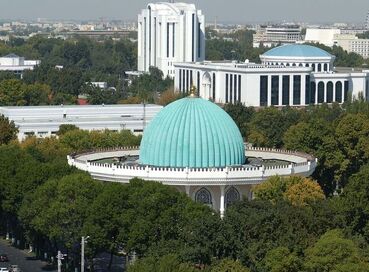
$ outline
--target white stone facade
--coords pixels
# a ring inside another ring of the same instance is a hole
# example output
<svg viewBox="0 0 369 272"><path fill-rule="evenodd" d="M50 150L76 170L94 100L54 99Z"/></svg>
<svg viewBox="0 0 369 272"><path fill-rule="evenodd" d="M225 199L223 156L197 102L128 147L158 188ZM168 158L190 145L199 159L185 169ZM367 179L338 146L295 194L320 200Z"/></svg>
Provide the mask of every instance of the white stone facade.
<svg viewBox="0 0 369 272"><path fill-rule="evenodd" d="M317 161L314 157L306 154L283 150L247 147L246 152L247 156L260 158L268 160L277 160L290 162L288 165L277 165L268 167L247 165L241 166L218 168L175 168L157 167L140 165L136 166L118 165L106 163L97 163L92 161L108 158L113 158L131 155L139 155L139 148L125 148L113 150L104 150L78 155L68 156L68 163L76 167L81 170L86 171L95 179L105 181L127 183L133 178L139 178L144 180L157 181L167 185L175 186L180 191L185 193L196 201L203 202L204 199L198 200L199 194L204 198L208 198L208 204L223 215L228 202L232 201L231 197L238 198L232 200L239 200L243 198L252 198L252 187L275 175L286 176L298 175L307 177L313 173L316 167Z"/></svg>
<svg viewBox="0 0 369 272"><path fill-rule="evenodd" d="M369 100L369 70L357 72L355 71L333 72L332 60L297 59L293 61L289 60L288 66L281 60L273 62L267 61L263 64L250 64L217 62L183 63L175 64L175 88L182 93L188 93L192 83L196 86L200 97L212 100L216 103L242 103L248 106L258 107L269 106L275 106L279 107L288 106L302 107L311 104L331 103L335 102L342 103L351 97L358 97L361 92L365 99Z"/></svg>
<svg viewBox="0 0 369 272"><path fill-rule="evenodd" d="M297 26L283 27L277 27L269 26L257 30L255 34L253 34L253 47L256 48L260 47L261 45L265 47L271 47L279 44L294 43L298 42L302 40L301 33L301 27Z"/></svg>
<svg viewBox="0 0 369 272"><path fill-rule="evenodd" d="M148 72L151 65L163 71L164 76L174 77L174 68L173 63L178 62L190 62L203 61L205 58L205 18L201 11L196 9L195 4L177 3L170 3L164 2L162 3L148 4L147 9L142 10L141 14L138 15L138 70L144 72Z"/></svg>

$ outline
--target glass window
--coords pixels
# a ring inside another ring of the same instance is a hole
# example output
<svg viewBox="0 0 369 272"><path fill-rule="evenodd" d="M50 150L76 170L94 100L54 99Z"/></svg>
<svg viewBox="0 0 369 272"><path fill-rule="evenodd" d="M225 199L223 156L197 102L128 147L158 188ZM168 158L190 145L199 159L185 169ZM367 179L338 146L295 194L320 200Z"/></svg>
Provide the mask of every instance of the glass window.
<svg viewBox="0 0 369 272"><path fill-rule="evenodd" d="M179 90L182 91L182 69L179 69Z"/></svg>
<svg viewBox="0 0 369 272"><path fill-rule="evenodd" d="M342 83L341 81L337 81L335 85L336 85L336 94L335 101L339 103L342 103Z"/></svg>
<svg viewBox="0 0 369 272"><path fill-rule="evenodd" d="M225 195L225 201L226 207L227 207L232 204L236 202L241 200L239 191L234 187L232 185L227 191Z"/></svg>
<svg viewBox="0 0 369 272"><path fill-rule="evenodd" d="M230 79L230 92L229 90L230 97L229 102L232 103L233 101L233 76L231 75L229 75Z"/></svg>
<svg viewBox="0 0 369 272"><path fill-rule="evenodd" d="M195 201L199 203L210 205L212 204L212 197L210 192L205 188L201 188L201 189L197 191L195 197Z"/></svg>
<svg viewBox="0 0 369 272"><path fill-rule="evenodd" d="M319 62L318 67L318 72L321 72L322 68L321 69L321 64Z"/></svg>
<svg viewBox="0 0 369 272"><path fill-rule="evenodd" d="M268 76L260 76L260 106L267 106L268 100Z"/></svg>
<svg viewBox="0 0 369 272"><path fill-rule="evenodd" d="M294 75L293 78L294 79L293 84L293 104L296 105L300 105L301 103L301 76L299 75Z"/></svg>
<svg viewBox="0 0 369 272"><path fill-rule="evenodd" d="M344 84L344 101L347 101L348 100L349 86L349 81L345 81Z"/></svg>
<svg viewBox="0 0 369 272"><path fill-rule="evenodd" d="M333 101L333 84L330 80L327 84L327 101L325 102L329 103L332 103Z"/></svg>
<svg viewBox="0 0 369 272"><path fill-rule="evenodd" d="M271 89L271 105L278 105L279 103L279 76L272 76Z"/></svg>
<svg viewBox="0 0 369 272"><path fill-rule="evenodd" d="M310 104L315 104L316 96L316 84L315 82L311 82L310 91Z"/></svg>
<svg viewBox="0 0 369 272"><path fill-rule="evenodd" d="M225 86L226 84L225 88L226 86L225 100L227 104L228 102L228 93L229 83L228 85L229 77L227 73L226 75L226 81Z"/></svg>
<svg viewBox="0 0 369 272"><path fill-rule="evenodd" d="M319 82L318 85L318 103L324 103L324 91L325 91L324 89L325 87L323 82Z"/></svg>
<svg viewBox="0 0 369 272"><path fill-rule="evenodd" d="M212 97L215 102L215 98L216 86L216 76L214 72L213 74L213 85L212 83L213 87L212 85L213 93L213 97Z"/></svg>
<svg viewBox="0 0 369 272"><path fill-rule="evenodd" d="M290 76L283 76L282 81L282 104L285 105L289 105L290 93Z"/></svg>
<svg viewBox="0 0 369 272"><path fill-rule="evenodd" d="M310 97L311 93L310 88L311 84L310 83L310 75L306 75L305 80L305 103L307 106L310 102Z"/></svg>
<svg viewBox="0 0 369 272"><path fill-rule="evenodd" d="M238 98L237 95L237 85L238 87L237 80L237 75L234 75L234 94L233 98L234 98L233 102L236 102Z"/></svg>
<svg viewBox="0 0 369 272"><path fill-rule="evenodd" d="M238 75L238 102L241 102L241 86L242 88L241 79L241 75Z"/></svg>

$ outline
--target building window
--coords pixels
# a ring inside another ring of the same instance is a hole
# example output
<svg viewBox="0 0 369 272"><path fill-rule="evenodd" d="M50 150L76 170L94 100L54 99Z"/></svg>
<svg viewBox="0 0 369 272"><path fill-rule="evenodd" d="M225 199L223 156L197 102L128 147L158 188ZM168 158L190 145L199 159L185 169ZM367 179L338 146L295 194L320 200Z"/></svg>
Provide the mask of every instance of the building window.
<svg viewBox="0 0 369 272"><path fill-rule="evenodd" d="M241 86L242 88L241 79L241 75L238 75L238 102L241 102Z"/></svg>
<svg viewBox="0 0 369 272"><path fill-rule="evenodd" d="M335 101L339 103L342 103L342 83L341 81L337 81L335 85L337 86L335 86L336 88L336 94Z"/></svg>
<svg viewBox="0 0 369 272"><path fill-rule="evenodd" d="M330 80L327 84L327 101L325 102L329 103L332 103L333 101L333 84Z"/></svg>
<svg viewBox="0 0 369 272"><path fill-rule="evenodd" d="M267 106L268 100L268 76L260 76L260 106Z"/></svg>
<svg viewBox="0 0 369 272"><path fill-rule="evenodd" d="M228 92L229 84L228 86L229 77L227 73L226 75L226 81L225 86L226 84L225 89L226 89L225 98L226 103L228 103Z"/></svg>
<svg viewBox="0 0 369 272"><path fill-rule="evenodd" d="M289 105L290 95L290 76L283 76L282 79L282 104L285 105Z"/></svg>
<svg viewBox="0 0 369 272"><path fill-rule="evenodd" d="M233 101L233 76L231 75L229 75L230 79L230 92L229 90L230 97L229 102L232 103Z"/></svg>
<svg viewBox="0 0 369 272"><path fill-rule="evenodd" d="M195 201L202 204L212 205L212 197L210 192L205 188L201 188L201 189L197 191L195 197Z"/></svg>
<svg viewBox="0 0 369 272"><path fill-rule="evenodd" d="M192 14L192 51L191 49L192 53L192 60L194 63L195 59L195 39L194 41L195 37L195 14Z"/></svg>
<svg viewBox="0 0 369 272"><path fill-rule="evenodd" d="M172 28L172 56L174 59L175 55L175 23L173 23L172 26L173 30Z"/></svg>
<svg viewBox="0 0 369 272"><path fill-rule="evenodd" d="M310 83L310 75L306 75L305 80L305 105L308 105L310 102L310 97L311 93L310 88L311 84Z"/></svg>
<svg viewBox="0 0 369 272"><path fill-rule="evenodd" d="M201 58L201 23L198 23L198 58Z"/></svg>
<svg viewBox="0 0 369 272"><path fill-rule="evenodd" d="M325 85L324 87L324 82L319 82L318 85L318 103L324 103L324 93L325 89L324 91Z"/></svg>
<svg viewBox="0 0 369 272"><path fill-rule="evenodd" d="M324 71L328 71L328 64L326 62L324 65Z"/></svg>
<svg viewBox="0 0 369 272"><path fill-rule="evenodd" d="M318 67L318 72L321 72L322 68L321 70L321 64L319 62Z"/></svg>
<svg viewBox="0 0 369 272"><path fill-rule="evenodd" d="M227 207L232 204L241 200L239 191L236 188L232 186L227 191L225 195L225 201L226 207Z"/></svg>
<svg viewBox="0 0 369 272"><path fill-rule="evenodd" d="M238 87L237 82L237 75L234 75L234 89L233 102L236 102L238 100L237 95L237 85Z"/></svg>
<svg viewBox="0 0 369 272"><path fill-rule="evenodd" d="M344 84L344 101L346 102L348 100L349 86L349 81L345 81Z"/></svg>
<svg viewBox="0 0 369 272"><path fill-rule="evenodd" d="M200 72L197 72L197 94L199 97L200 85Z"/></svg>
<svg viewBox="0 0 369 272"><path fill-rule="evenodd" d="M216 76L214 72L213 75L213 85L212 83L213 87L212 85L213 92L213 96L212 98L215 102L215 96L216 92L215 94L216 90Z"/></svg>
<svg viewBox="0 0 369 272"><path fill-rule="evenodd" d="M189 88L190 88L194 85L193 80L193 72L194 71L190 70L190 77Z"/></svg>
<svg viewBox="0 0 369 272"><path fill-rule="evenodd" d="M299 75L294 75L293 78L294 79L293 84L293 104L296 105L300 105L301 103L301 76Z"/></svg>
<svg viewBox="0 0 369 272"><path fill-rule="evenodd" d="M169 58L170 54L169 50L170 46L170 38L169 40L170 34L170 25L171 24L167 23L167 58Z"/></svg>
<svg viewBox="0 0 369 272"><path fill-rule="evenodd" d="M316 84L315 82L311 82L310 91L310 104L315 104L316 96Z"/></svg>
<svg viewBox="0 0 369 272"><path fill-rule="evenodd" d="M316 68L315 64L312 64L312 71L315 72L315 68Z"/></svg>
<svg viewBox="0 0 369 272"><path fill-rule="evenodd" d="M279 103L279 76L272 76L271 81L272 79L271 86L271 105L278 105Z"/></svg>
<svg viewBox="0 0 369 272"><path fill-rule="evenodd" d="M182 69L179 69L179 90L182 91Z"/></svg>
<svg viewBox="0 0 369 272"><path fill-rule="evenodd" d="M189 70L186 70L186 93L188 93L189 89Z"/></svg>

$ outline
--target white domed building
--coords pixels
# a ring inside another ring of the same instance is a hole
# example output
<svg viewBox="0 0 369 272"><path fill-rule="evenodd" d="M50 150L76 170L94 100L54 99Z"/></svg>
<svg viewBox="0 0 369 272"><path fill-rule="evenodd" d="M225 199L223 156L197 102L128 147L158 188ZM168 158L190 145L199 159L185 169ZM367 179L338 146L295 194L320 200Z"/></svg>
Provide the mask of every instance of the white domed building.
<svg viewBox="0 0 369 272"><path fill-rule="evenodd" d="M365 99L369 101L369 69L337 68L332 65L336 57L317 47L304 44L288 44L271 49L260 56L261 64L251 63L247 60L243 63L232 61L212 61L175 63L175 88L184 93L188 93L191 82L196 85L200 97L211 100L217 103L242 103L248 106L258 107L271 106L282 107L286 106L303 107L310 105L318 105L324 103L330 104L336 102L341 104L353 97L358 97L361 92Z"/></svg>
<svg viewBox="0 0 369 272"><path fill-rule="evenodd" d="M68 164L90 173L93 178L104 181L127 183L135 177L145 180L155 181L175 187L180 191L185 193L196 201L210 206L219 211L222 216L228 204L246 198L252 198L252 187L275 175L284 176L298 175L307 176L312 174L316 166L316 159L310 155L290 151L248 147L244 144L240 131L230 116L222 109L210 101L199 98L192 94L188 97L176 101L163 108L150 123L144 132L140 147L122 148L68 156Z"/></svg>

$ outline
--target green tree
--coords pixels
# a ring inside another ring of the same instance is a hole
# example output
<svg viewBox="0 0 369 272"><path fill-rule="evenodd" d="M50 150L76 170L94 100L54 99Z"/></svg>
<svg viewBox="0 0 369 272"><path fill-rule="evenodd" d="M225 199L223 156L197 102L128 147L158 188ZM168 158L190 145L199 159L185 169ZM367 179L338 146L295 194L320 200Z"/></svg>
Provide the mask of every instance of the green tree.
<svg viewBox="0 0 369 272"><path fill-rule="evenodd" d="M170 255L165 255L159 258L149 257L144 258L137 261L132 265L128 267L128 272L193 272L198 271L190 265L185 263L181 263L178 257L173 254L168 254Z"/></svg>
<svg viewBox="0 0 369 272"><path fill-rule="evenodd" d="M10 141L16 139L17 133L18 133L18 129L15 126L14 122L9 120L8 118L2 115L0 115L0 145L4 144L8 144Z"/></svg>
<svg viewBox="0 0 369 272"><path fill-rule="evenodd" d="M242 265L239 261L235 261L230 259L222 259L222 260L212 266L210 270L212 272L250 272L250 270Z"/></svg>
<svg viewBox="0 0 369 272"><path fill-rule="evenodd" d="M312 247L310 247L305 252L305 260L304 267L307 272L312 271L312 272L347 271L349 267L356 268L352 271L369 271L369 264L362 255L358 246L352 240L345 238L343 232L337 229L326 232Z"/></svg>
<svg viewBox="0 0 369 272"><path fill-rule="evenodd" d="M302 261L295 253L291 253L289 249L285 247L279 247L269 251L266 255L266 256L263 261L266 271L273 272L290 272L301 271Z"/></svg>

